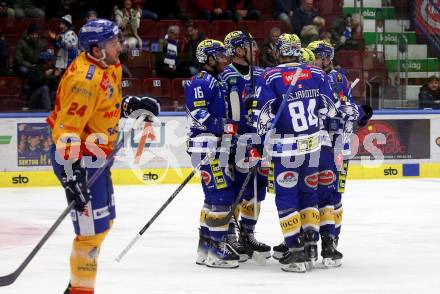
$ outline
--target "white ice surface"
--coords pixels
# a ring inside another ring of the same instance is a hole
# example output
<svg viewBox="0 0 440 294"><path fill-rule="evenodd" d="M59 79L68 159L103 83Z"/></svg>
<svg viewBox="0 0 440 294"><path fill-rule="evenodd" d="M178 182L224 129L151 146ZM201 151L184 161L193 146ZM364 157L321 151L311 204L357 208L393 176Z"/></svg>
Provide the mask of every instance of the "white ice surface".
<svg viewBox="0 0 440 294"><path fill-rule="evenodd" d="M197 232L199 213L202 201L202 192L199 185L188 185L162 214L121 262L117 263L114 258L136 234L174 190L176 186L116 187L118 217L112 230L105 241L101 252L96 290L97 294L128 293L271 293L327 293L375 293L399 294L410 293L440 293L440 228L438 219L440 214L440 180L417 180L374 181L350 181L343 199L344 215L340 247L344 254L343 267L336 269L316 269L305 274L287 273L281 271L278 262L272 259L263 267L251 261L240 265L237 270L213 269L195 265L195 251L198 238ZM38 189L0 189L0 276L14 271L66 205L61 188L42 188ZM70 220L65 220L13 285L0 288L0 294L63 293L69 279L68 262L73 231ZM273 246L278 244L281 239L273 195L268 195L262 206L260 220L257 226L257 238Z"/></svg>

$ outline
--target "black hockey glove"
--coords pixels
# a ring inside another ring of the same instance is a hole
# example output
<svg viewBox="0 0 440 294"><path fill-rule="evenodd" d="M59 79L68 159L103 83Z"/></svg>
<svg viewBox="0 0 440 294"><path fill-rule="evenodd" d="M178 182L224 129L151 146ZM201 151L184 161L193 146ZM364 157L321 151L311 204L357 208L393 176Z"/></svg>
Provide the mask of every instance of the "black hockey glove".
<svg viewBox="0 0 440 294"><path fill-rule="evenodd" d="M138 110L140 110L139 114L143 114L142 110L150 112L146 115L145 121L153 122L153 116L157 116L160 111L160 105L158 101L154 98L146 96L141 97L135 96L124 96L122 100L122 114L121 112L122 117L127 118L133 113Z"/></svg>
<svg viewBox="0 0 440 294"><path fill-rule="evenodd" d="M86 204L90 201L91 197L90 192L87 188L87 176L86 169L80 166L80 160L79 160L72 164L72 176L68 177L65 171L65 168L63 168L62 175L62 185L66 192L66 196L69 203L76 201L75 209L82 213Z"/></svg>
<svg viewBox="0 0 440 294"><path fill-rule="evenodd" d="M359 127L362 127L366 125L371 118L373 114L373 110L371 107L371 106L365 104L360 106L364 112L364 115L358 122Z"/></svg>

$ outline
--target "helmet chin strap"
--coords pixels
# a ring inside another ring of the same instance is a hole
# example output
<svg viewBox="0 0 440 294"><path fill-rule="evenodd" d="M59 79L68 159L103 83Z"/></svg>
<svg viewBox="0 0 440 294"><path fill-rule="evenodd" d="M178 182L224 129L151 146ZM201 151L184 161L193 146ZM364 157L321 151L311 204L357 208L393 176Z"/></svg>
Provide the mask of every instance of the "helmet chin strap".
<svg viewBox="0 0 440 294"><path fill-rule="evenodd" d="M104 49L100 49L102 54L102 56L101 58L97 58L93 56L93 55L88 52L87 53L88 57L92 59L103 66L103 67L107 68L108 66L109 65L105 62L106 56L106 50Z"/></svg>

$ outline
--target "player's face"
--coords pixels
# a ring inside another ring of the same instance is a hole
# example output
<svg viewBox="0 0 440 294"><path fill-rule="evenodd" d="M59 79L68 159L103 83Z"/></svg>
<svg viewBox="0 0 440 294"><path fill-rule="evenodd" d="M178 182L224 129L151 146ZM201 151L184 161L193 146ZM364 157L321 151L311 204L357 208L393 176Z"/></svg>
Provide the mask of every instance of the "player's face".
<svg viewBox="0 0 440 294"><path fill-rule="evenodd" d="M226 55L224 54L220 54L216 56L217 65L216 63L217 71L219 72L223 72L225 68L229 63L229 61Z"/></svg>
<svg viewBox="0 0 440 294"><path fill-rule="evenodd" d="M253 41L252 46L252 52L249 44L245 46L246 54L246 58L247 60L251 60L252 57L252 63L253 61L254 65L257 60L258 46L255 41L254 43Z"/></svg>
<svg viewBox="0 0 440 294"><path fill-rule="evenodd" d="M105 62L109 65L115 65L119 63L119 56L122 50L122 45L119 39L120 38L113 38L105 44L106 55Z"/></svg>
<svg viewBox="0 0 440 294"><path fill-rule="evenodd" d="M315 65L318 67L322 68L323 66L322 59L320 57L316 56L315 59Z"/></svg>
<svg viewBox="0 0 440 294"><path fill-rule="evenodd" d="M326 69L327 68L331 66L331 59L328 57L324 57L322 60L322 68Z"/></svg>

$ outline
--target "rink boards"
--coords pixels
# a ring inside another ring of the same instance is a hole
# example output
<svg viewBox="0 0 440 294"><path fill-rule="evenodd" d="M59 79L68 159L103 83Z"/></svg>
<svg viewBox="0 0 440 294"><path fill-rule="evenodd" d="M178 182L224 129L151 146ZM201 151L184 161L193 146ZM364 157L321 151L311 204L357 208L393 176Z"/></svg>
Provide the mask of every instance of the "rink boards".
<svg viewBox="0 0 440 294"><path fill-rule="evenodd" d="M367 126L357 131L358 141L366 143L372 134L380 134L387 141L383 144L374 144L383 153L383 160L373 157L370 152L371 148L361 147L366 144L360 144L355 156L350 162L348 179L398 179L410 177L440 178L440 111L385 111L376 111L373 118ZM190 159L186 152L186 119L183 113L166 113L160 117L161 123L154 126L155 141L147 141L144 147L140 163L134 164L134 156L139 148L139 139L140 129L129 134L126 146L116 159L112 172L113 182L118 185L136 185L179 184L191 171ZM45 122L46 114L16 114L0 114L0 187L30 187L59 185L51 169L48 146L51 144L50 133ZM201 179L197 176L192 179L191 183L199 183Z"/></svg>

